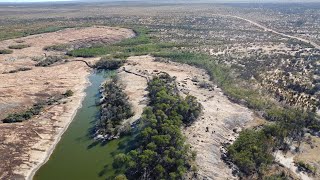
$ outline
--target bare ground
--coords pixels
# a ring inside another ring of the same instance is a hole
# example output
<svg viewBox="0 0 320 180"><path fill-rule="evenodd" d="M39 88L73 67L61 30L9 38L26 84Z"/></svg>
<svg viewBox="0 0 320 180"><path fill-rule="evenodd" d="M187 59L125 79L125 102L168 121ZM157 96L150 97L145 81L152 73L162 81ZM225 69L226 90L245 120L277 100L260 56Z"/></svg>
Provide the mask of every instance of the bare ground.
<svg viewBox="0 0 320 180"><path fill-rule="evenodd" d="M5 49L10 45L21 43L30 45L30 47L19 50L14 50L13 54L4 55L0 55L0 119L4 118L7 114L25 110L38 100L57 94L61 94L69 89L74 91L74 96L64 100L66 102L56 105L48 106L40 115L22 123L8 124L0 124L0 179L24 179L31 176L34 170L47 159L60 137L71 121L76 111L80 107L82 99L85 95L84 90L88 84L87 77L90 73L90 69L82 62L71 62L45 67L34 67L36 62L30 60L34 57L44 56L44 53L52 55L58 55L61 53L55 52L45 52L43 48L54 44L77 43L100 40L110 43L134 36L134 33L130 30L121 28L99 27L90 27L86 28L68 29L56 32L30 36L17 39L8 40L0 42L0 49ZM16 69L21 67L32 67L32 70L28 71L6 74L1 73ZM90 58L85 61L94 62L98 58Z"/></svg>
<svg viewBox="0 0 320 180"><path fill-rule="evenodd" d="M131 102L133 113L134 111L134 116L124 122L128 122L131 124L140 118L144 108L146 107L148 99L147 97L148 93L146 90L147 84L147 82L145 78L128 73L125 72L120 70L118 74L120 78L121 82L121 83L124 87L124 91L128 96L130 104Z"/></svg>
<svg viewBox="0 0 320 180"><path fill-rule="evenodd" d="M277 152L276 157L277 160L286 167L296 174L299 178L304 180L315 179L320 179L320 174L319 170L320 166L320 160L319 151L320 141L319 137L310 135L311 134L307 134L304 140L301 144L299 148L299 152L292 151L285 154L280 152ZM299 168L294 163L299 161L301 161L315 168L316 172L314 173L309 173L309 174L305 172L299 171Z"/></svg>
<svg viewBox="0 0 320 180"><path fill-rule="evenodd" d="M195 96L204 108L203 115L191 126L183 129L183 131L187 138L187 142L191 144L193 148L197 151L197 157L196 161L199 167L199 177L205 177L211 179L237 179L233 176L231 171L221 159L221 143L230 142L235 139L236 134L232 131L237 128L239 130L248 124L256 121L252 112L248 109L237 104L230 102L220 89L215 87L214 90L200 88L192 79L197 76L199 80L203 80L209 82L209 77L204 71L188 65L181 64L170 62L156 62L152 56L138 56L136 57L130 57L124 67L128 71L143 75L150 77L155 74L161 71L177 77L178 87L182 95L189 94ZM141 82L147 82L144 78L131 74L124 75L126 72L121 71L122 76L126 76L126 78L121 78L129 85L125 86L130 98L130 94L139 99L145 96L145 89L147 84ZM209 131L207 133L206 131L207 126Z"/></svg>

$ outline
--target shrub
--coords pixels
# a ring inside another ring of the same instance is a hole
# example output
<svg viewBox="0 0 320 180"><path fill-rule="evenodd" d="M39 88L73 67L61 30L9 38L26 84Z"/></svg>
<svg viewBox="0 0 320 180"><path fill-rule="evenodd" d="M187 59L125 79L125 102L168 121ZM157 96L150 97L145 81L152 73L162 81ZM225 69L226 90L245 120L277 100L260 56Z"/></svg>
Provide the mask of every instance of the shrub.
<svg viewBox="0 0 320 180"><path fill-rule="evenodd" d="M60 62L64 59L60 56L49 56L47 57L43 60L37 63L35 66L39 66L46 67L55 63Z"/></svg>
<svg viewBox="0 0 320 180"><path fill-rule="evenodd" d="M19 39L21 40L17 40L14 42L19 43L24 43L26 41Z"/></svg>
<svg viewBox="0 0 320 180"><path fill-rule="evenodd" d="M294 163L299 167L297 168L301 171L303 171L309 173L315 174L316 172L316 168L312 166L311 165L306 163L302 161L298 161Z"/></svg>
<svg viewBox="0 0 320 180"><path fill-rule="evenodd" d="M211 89L213 88L212 84L205 81L201 81L199 84L199 86L200 88Z"/></svg>
<svg viewBox="0 0 320 180"><path fill-rule="evenodd" d="M47 51L66 51L69 47L69 45L65 44L60 44L58 45L47 46L43 48L43 49Z"/></svg>
<svg viewBox="0 0 320 180"><path fill-rule="evenodd" d="M112 70L120 68L124 63L126 61L122 60L114 59L109 59L106 57L101 58L96 64L95 67L98 69L105 69Z"/></svg>
<svg viewBox="0 0 320 180"><path fill-rule="evenodd" d="M74 92L71 90L67 90L63 95L66 97L70 97L73 96Z"/></svg>
<svg viewBox="0 0 320 180"><path fill-rule="evenodd" d="M290 179L287 174L283 171L281 173L269 175L263 177L263 180L286 180Z"/></svg>
<svg viewBox="0 0 320 180"><path fill-rule="evenodd" d="M5 123L13 123L22 122L31 118L32 116L37 115L40 113L43 107L44 106L40 103L33 105L33 107L24 112L20 113L16 113L8 115L5 119L2 120L4 124Z"/></svg>
<svg viewBox="0 0 320 180"><path fill-rule="evenodd" d="M10 49L22 49L30 47L30 45L24 44L19 44L15 45L11 45L7 47Z"/></svg>
<svg viewBox="0 0 320 180"><path fill-rule="evenodd" d="M273 159L272 152L273 147L273 142L272 138L268 136L261 130L255 131L257 130L243 130L240 134L236 141L232 145L228 147L228 154L233 162L237 165L240 171L246 175L252 174L256 172L260 172L264 166L272 163Z"/></svg>
<svg viewBox="0 0 320 180"><path fill-rule="evenodd" d="M0 49L0 54L11 54L14 52L12 50L8 49Z"/></svg>
<svg viewBox="0 0 320 180"><path fill-rule="evenodd" d="M115 180L127 180L126 176L122 174L121 174L117 176L116 175Z"/></svg>
<svg viewBox="0 0 320 180"><path fill-rule="evenodd" d="M30 108L23 112L10 114L4 119L2 121L5 123L11 123L22 122L31 118L36 115L39 115L45 106L51 105L55 103L59 103L59 99L60 100L64 97L61 95L56 95L58 96L53 96L44 101L43 101L36 103Z"/></svg>
<svg viewBox="0 0 320 180"><path fill-rule="evenodd" d="M21 71L28 71L33 69L29 67L22 67L20 68L19 68L15 70L11 70L8 72L4 72L3 74L11 73L15 73Z"/></svg>
<svg viewBox="0 0 320 180"><path fill-rule="evenodd" d="M36 57L32 57L31 60L38 62L39 62L45 59L45 57L41 56L34 56Z"/></svg>

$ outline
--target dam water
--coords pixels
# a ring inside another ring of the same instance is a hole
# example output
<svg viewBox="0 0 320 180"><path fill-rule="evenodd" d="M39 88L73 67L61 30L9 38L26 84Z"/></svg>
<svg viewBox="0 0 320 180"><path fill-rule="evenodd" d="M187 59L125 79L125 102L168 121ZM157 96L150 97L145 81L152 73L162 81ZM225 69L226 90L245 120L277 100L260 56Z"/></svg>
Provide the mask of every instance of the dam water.
<svg viewBox="0 0 320 180"><path fill-rule="evenodd" d="M99 88L101 83L115 72L105 71L103 72L97 72L90 74L89 79L92 84L85 89L86 95L82 103L82 107L78 111L72 122L62 137L49 159L36 173L33 179L36 180L84 180L107 179L111 177L115 174L115 170L112 167L113 157L118 153L122 151L121 147L126 147L129 138L127 137L110 141L104 145L95 141L88 135L90 130L94 125L94 123L97 119L99 113L99 109L96 105L96 102L99 98Z"/></svg>

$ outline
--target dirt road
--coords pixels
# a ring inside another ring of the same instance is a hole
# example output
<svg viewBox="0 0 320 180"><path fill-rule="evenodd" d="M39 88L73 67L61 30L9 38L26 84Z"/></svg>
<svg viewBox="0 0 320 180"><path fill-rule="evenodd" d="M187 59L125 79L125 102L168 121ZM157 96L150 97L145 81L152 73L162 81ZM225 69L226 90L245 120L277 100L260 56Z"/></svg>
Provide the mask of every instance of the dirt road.
<svg viewBox="0 0 320 180"><path fill-rule="evenodd" d="M309 43L317 49L319 49L320 51L320 45L312 41L299 37L286 34L282 33L267 27L260 24L251 20L238 16L230 15L217 14L213 14L213 15L225 17L229 17L238 19L249 22L249 23L262 29L265 31L268 31L273 33L279 35L289 38L295 39L306 43Z"/></svg>

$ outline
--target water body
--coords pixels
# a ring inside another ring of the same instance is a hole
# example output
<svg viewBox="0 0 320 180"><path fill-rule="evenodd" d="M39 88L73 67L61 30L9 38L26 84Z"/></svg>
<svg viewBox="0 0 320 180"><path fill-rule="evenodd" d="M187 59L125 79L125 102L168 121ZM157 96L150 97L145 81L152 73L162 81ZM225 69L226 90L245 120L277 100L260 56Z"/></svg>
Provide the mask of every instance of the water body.
<svg viewBox="0 0 320 180"><path fill-rule="evenodd" d="M98 144L91 138L88 135L89 129L93 127L93 123L96 119L100 109L94 104L99 98L99 86L105 79L111 76L114 72L107 72L92 73L89 78L91 85L86 90L86 96L82 104L82 108L79 109L74 119L56 147L48 162L41 167L34 176L34 180L86 180L105 179L109 178L115 174L112 164L114 155L124 150L119 147L127 147L126 143L128 143L129 139L128 137L123 138L111 141L104 145Z"/></svg>

